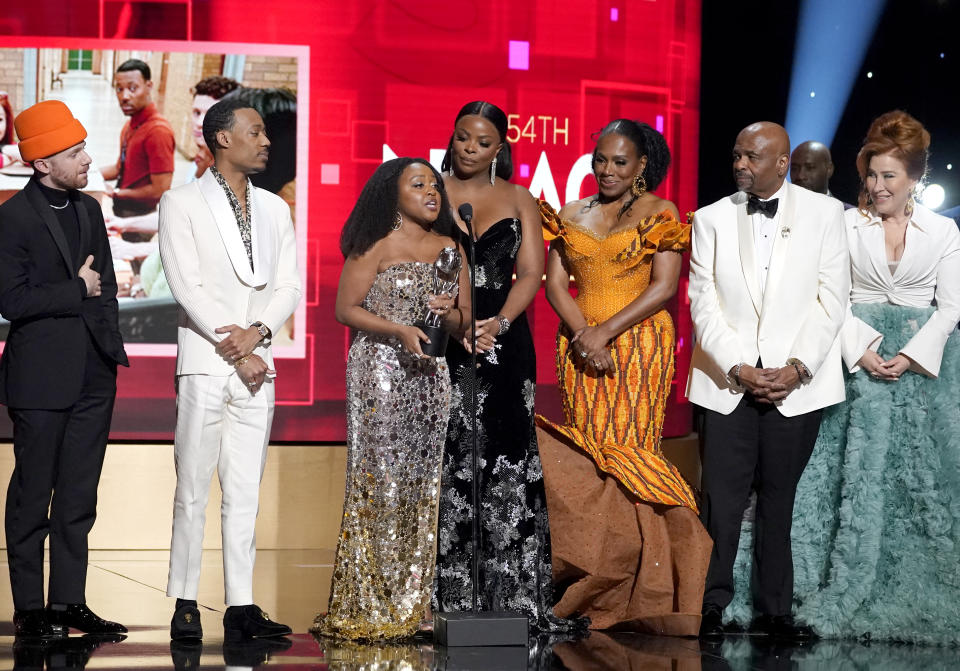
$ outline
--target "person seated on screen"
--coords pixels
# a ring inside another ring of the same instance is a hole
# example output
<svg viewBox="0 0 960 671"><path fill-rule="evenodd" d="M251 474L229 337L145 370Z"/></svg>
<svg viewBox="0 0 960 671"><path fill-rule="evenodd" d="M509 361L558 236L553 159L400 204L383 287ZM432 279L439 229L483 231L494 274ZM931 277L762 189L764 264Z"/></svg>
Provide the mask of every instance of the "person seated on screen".
<svg viewBox="0 0 960 671"><path fill-rule="evenodd" d="M9 98L9 94L5 91L0 91L0 169L6 168L14 164L22 161L20 154L14 141L13 113Z"/></svg>
<svg viewBox="0 0 960 671"><path fill-rule="evenodd" d="M153 86L149 64L137 59L129 59L118 67L114 80L115 92L122 111L130 119L122 128L120 142L120 155L116 163L100 168L105 181L116 180L116 189L107 184L105 193L113 199L113 214L119 217L129 217L155 211L163 193L171 187L174 165L175 140L172 126L159 112L151 97Z"/></svg>

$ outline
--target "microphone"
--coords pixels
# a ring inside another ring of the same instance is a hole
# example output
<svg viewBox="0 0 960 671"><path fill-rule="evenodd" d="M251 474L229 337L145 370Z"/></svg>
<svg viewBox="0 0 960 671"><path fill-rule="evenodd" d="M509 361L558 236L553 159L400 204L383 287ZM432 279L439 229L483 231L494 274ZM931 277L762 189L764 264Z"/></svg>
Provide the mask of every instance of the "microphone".
<svg viewBox="0 0 960 671"><path fill-rule="evenodd" d="M471 203L462 203L458 209L458 215L465 224L472 239L472 225L473 209Z"/></svg>

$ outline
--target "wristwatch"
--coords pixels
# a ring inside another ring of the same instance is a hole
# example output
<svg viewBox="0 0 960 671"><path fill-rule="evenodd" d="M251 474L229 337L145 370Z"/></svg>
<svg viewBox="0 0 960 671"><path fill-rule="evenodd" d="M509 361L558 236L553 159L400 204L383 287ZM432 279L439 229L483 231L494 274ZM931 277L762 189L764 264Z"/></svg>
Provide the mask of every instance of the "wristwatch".
<svg viewBox="0 0 960 671"><path fill-rule="evenodd" d="M251 326L257 327L257 330L261 337L261 342L269 343L272 337L271 331L266 325L259 321L252 323Z"/></svg>
<svg viewBox="0 0 960 671"><path fill-rule="evenodd" d="M806 381L812 378L812 374L807 366L803 362L796 358L789 358L786 363L789 365L794 366L801 383Z"/></svg>
<svg viewBox="0 0 960 671"><path fill-rule="evenodd" d="M499 314L495 317L499 324L498 336L507 333L511 325L511 323L506 317L501 314Z"/></svg>

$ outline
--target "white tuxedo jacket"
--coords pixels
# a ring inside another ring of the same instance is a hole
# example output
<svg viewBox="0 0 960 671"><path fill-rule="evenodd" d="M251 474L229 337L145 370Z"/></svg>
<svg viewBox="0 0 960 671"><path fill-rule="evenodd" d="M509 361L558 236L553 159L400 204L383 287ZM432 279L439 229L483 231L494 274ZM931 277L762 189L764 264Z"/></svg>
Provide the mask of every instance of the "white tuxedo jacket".
<svg viewBox="0 0 960 671"><path fill-rule="evenodd" d="M847 210L844 215L850 248L852 282L851 303L884 303L915 307L928 307L935 303L936 310L927 322L915 330L915 334L900 351L914 362L914 370L931 377L938 377L945 345L960 321L960 233L954 220L935 213L917 203L907 228L903 254L895 272L891 275L888 265L882 221L878 216L866 215L855 209ZM842 356L851 373L859 370L859 360L868 348L878 351L883 335L849 312L841 332Z"/></svg>
<svg viewBox="0 0 960 671"><path fill-rule="evenodd" d="M159 208L159 243L162 263L170 289L180 306L178 338L177 374L199 374L227 376L234 372L234 367L215 352L215 344L227 336L214 333L215 328L232 324L245 328L259 320L277 334L301 299L301 283L297 265L294 229L287 204L276 195L256 187L251 194L253 266L252 270L227 195L209 170L200 179L168 191L161 198ZM269 346L261 343L254 351L272 366L272 354Z"/></svg>
<svg viewBox="0 0 960 671"><path fill-rule="evenodd" d="M739 192L698 210L694 215L689 290L690 307L697 340L692 359L687 393L692 403L728 415L738 404L744 391L728 380L727 372L740 362L754 366L759 358L765 367L782 367L792 357L804 363L814 376L777 405L784 416L795 416L842 401L845 395L841 366L839 332L845 317L850 285L848 248L840 201L786 183L765 289L757 274L753 225L746 211L747 194Z"/></svg>

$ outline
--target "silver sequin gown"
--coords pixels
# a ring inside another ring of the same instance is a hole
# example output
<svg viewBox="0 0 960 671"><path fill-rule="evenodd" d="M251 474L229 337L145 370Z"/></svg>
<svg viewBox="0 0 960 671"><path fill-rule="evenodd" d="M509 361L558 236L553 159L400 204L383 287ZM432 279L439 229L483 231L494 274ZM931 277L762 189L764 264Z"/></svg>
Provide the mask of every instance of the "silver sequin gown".
<svg viewBox="0 0 960 671"><path fill-rule="evenodd" d="M443 358L415 359L396 338L359 331L350 349L347 364L347 460L345 501L327 614L318 615L311 630L320 635L365 640L402 638L416 633L431 598L436 552L437 515L443 451L451 397L448 367ZM432 292L433 269L429 263L411 262L395 265L378 274L362 305L368 311L396 323L413 324L422 318L427 295Z"/></svg>

